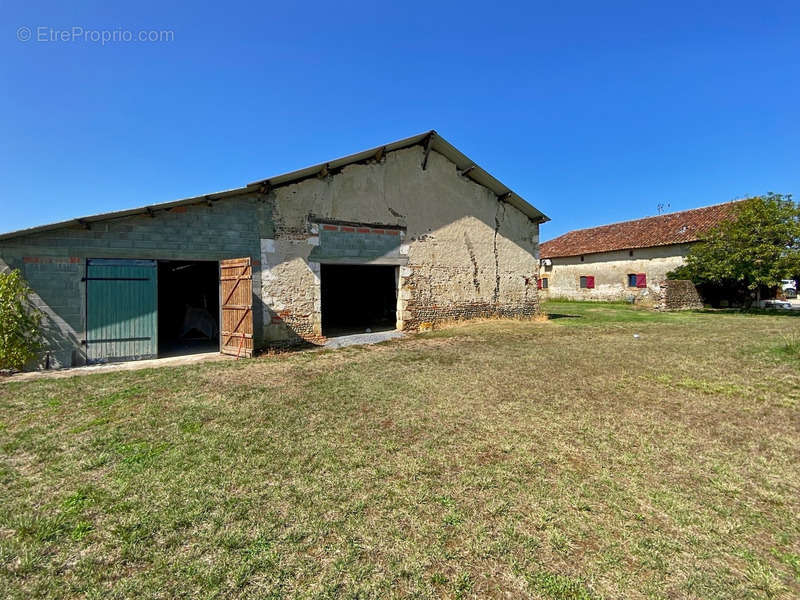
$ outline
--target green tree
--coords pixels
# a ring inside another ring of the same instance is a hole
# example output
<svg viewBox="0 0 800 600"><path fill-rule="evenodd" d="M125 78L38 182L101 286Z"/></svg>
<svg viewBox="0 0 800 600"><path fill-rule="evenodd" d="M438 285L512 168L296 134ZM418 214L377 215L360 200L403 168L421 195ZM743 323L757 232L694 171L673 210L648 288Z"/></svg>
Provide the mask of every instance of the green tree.
<svg viewBox="0 0 800 600"><path fill-rule="evenodd" d="M41 347L42 338L41 329L42 313L27 301L31 291L18 269L4 273L0 273L0 369L8 369L21 370L25 364L34 358Z"/></svg>
<svg viewBox="0 0 800 600"><path fill-rule="evenodd" d="M770 194L751 198L736 204L732 218L723 222L708 233L705 240L693 246L687 256L686 263L668 275L674 279L690 279L697 285L709 284L719 286L743 286L754 292L759 300L761 287L773 288L779 285L781 280L800 273L800 206L792 200L791 195Z"/></svg>

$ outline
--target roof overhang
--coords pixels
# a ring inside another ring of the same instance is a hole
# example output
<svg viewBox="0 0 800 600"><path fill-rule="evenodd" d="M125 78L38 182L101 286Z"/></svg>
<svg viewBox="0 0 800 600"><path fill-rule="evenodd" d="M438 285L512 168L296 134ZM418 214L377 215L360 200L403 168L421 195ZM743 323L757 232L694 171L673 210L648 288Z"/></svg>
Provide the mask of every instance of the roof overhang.
<svg viewBox="0 0 800 600"><path fill-rule="evenodd" d="M165 211L177 207L189 205L195 205L202 202L212 202L246 193L251 190L245 187L228 190L209 194L119 211L103 213L53 223L0 234L0 240L14 238L47 231L59 229L70 226L81 226L85 228L90 228L91 224L132 216L146 214L153 214L157 211Z"/></svg>
<svg viewBox="0 0 800 600"><path fill-rule="evenodd" d="M326 173L333 173L349 165L362 163L379 158L386 153L419 145L443 155L455 164L460 174L492 191L498 199L512 205L534 222L543 223L550 219L458 150L435 131L431 130L420 134L333 160L253 182L238 188L120 211L97 214L0 234L0 240L14 238L71 226L82 226L88 228L94 223L143 214L153 215L156 211L163 211L178 207L205 202L209 203L241 195L260 192L267 189L288 185Z"/></svg>
<svg viewBox="0 0 800 600"><path fill-rule="evenodd" d="M545 215L457 149L434 130L431 130L420 134L323 163L316 164L293 172L257 181L248 185L248 187L265 185L275 187L317 176L324 171L333 172L352 164L361 163L390 152L418 145L431 149L446 157L455 164L460 174L492 191L500 199L509 203L531 219L541 223L551 220Z"/></svg>
<svg viewBox="0 0 800 600"><path fill-rule="evenodd" d="M577 258L581 256L589 256L599 254L604 254L614 252L622 252L632 250L639 250L653 248L663 248L671 246L684 246L699 243L701 240L692 240L688 241L674 242L643 245L629 245L618 247L614 247L606 249L569 253L548 253L546 249L543 251L541 250L542 244L546 244L547 242L540 243L540 259L567 258Z"/></svg>

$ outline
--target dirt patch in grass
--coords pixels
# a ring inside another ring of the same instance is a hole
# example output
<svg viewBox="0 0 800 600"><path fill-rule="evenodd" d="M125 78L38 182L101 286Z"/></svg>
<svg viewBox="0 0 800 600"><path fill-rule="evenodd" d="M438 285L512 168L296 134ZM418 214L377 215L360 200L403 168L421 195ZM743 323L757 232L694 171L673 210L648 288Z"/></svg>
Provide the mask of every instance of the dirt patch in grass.
<svg viewBox="0 0 800 600"><path fill-rule="evenodd" d="M619 305L588 305L550 304L550 322L496 320L461 325L375 346L64 379L6 383L0 389L0 574L5 595L12 598L152 597L423 598L792 598L800 594L800 473L799 369L765 348L800 321L761 315L647 313Z"/></svg>

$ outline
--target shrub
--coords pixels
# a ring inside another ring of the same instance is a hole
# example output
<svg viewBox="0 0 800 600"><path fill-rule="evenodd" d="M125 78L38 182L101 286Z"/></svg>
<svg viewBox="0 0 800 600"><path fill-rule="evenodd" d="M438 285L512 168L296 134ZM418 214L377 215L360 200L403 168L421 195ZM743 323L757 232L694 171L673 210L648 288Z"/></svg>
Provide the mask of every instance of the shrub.
<svg viewBox="0 0 800 600"><path fill-rule="evenodd" d="M41 322L42 314L38 309L32 306L28 300L31 291L18 269L4 273L0 273L0 369L21 370L25 364L34 358L42 345Z"/></svg>

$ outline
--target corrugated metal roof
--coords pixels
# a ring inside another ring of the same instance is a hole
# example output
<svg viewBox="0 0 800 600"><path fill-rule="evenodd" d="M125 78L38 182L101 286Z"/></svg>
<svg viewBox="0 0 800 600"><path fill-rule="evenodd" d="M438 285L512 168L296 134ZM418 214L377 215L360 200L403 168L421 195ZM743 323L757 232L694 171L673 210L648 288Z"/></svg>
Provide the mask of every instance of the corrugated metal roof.
<svg viewBox="0 0 800 600"><path fill-rule="evenodd" d="M264 186L275 187L292 184L308 178L318 176L325 168L331 173L346 166L375 158L379 152L385 153L422 144L443 155L453 162L464 176L487 188L530 218L539 222L546 222L550 219L458 150L433 130L420 134L323 163L257 181L238 188L120 211L97 214L0 234L0 240L23 236L73 225L82 225L140 214L146 214L181 206L207 201L212 202L243 194L257 192Z"/></svg>
<svg viewBox="0 0 800 600"><path fill-rule="evenodd" d="M619 250L651 247L694 242L700 240L705 233L721 222L732 217L736 203L742 201L734 201L726 203L590 228L571 231L549 241L540 244L540 258L549 258L573 256Z"/></svg>

